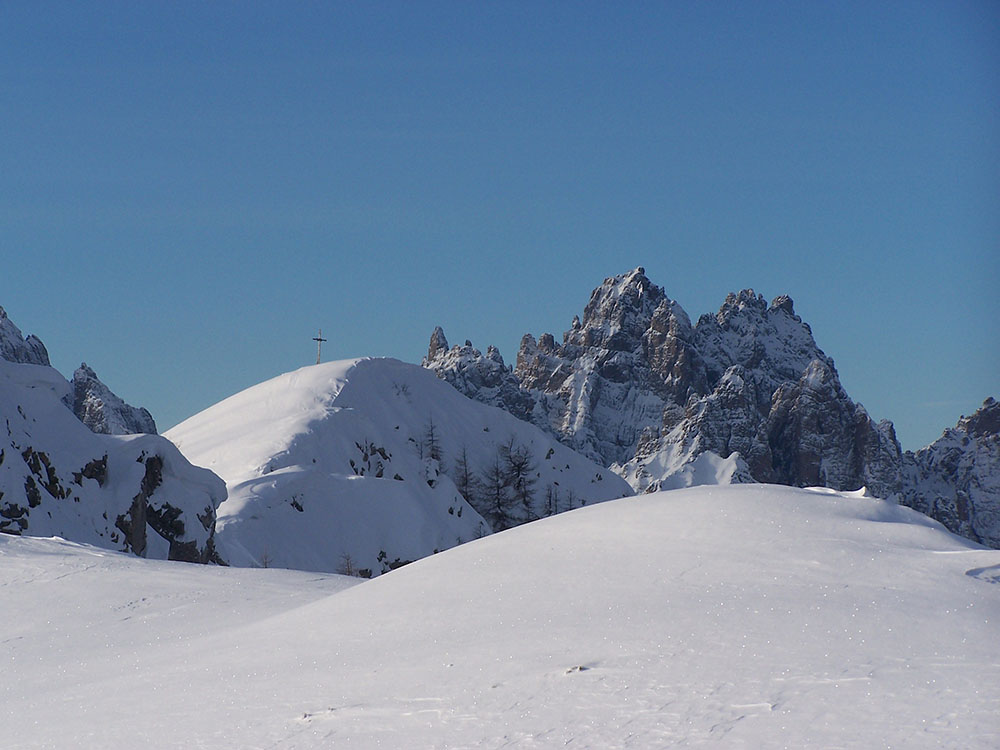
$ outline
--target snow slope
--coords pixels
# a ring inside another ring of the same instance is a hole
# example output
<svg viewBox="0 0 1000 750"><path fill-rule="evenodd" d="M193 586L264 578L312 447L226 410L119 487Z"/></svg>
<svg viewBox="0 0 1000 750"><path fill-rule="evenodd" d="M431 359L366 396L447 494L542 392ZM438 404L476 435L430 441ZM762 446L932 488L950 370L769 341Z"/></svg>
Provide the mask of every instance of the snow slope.
<svg viewBox="0 0 1000 750"><path fill-rule="evenodd" d="M862 496L761 485L680 489L596 505L486 537L308 604L330 581L290 572L170 566L105 554L59 542L0 537L0 639L4 644L4 676L0 683L0 747L403 748L651 748L655 747L994 748L1000 745L1000 552L984 549L908 509Z"/></svg>
<svg viewBox="0 0 1000 750"><path fill-rule="evenodd" d="M164 434L194 463L211 469L227 482L228 498L219 508L216 540L221 556L234 565L270 565L333 572L350 570L377 575L399 565L490 533L491 527L473 507L489 509L470 492L471 507L448 475L456 476L455 461L464 452L470 473L479 474L509 441L529 452L535 467L533 502L508 509L520 521L546 514L546 500L552 500L559 511L632 493L627 484L610 471L594 465L534 427L502 411L469 400L422 368L386 358L334 362L302 368L249 388L192 417Z"/></svg>

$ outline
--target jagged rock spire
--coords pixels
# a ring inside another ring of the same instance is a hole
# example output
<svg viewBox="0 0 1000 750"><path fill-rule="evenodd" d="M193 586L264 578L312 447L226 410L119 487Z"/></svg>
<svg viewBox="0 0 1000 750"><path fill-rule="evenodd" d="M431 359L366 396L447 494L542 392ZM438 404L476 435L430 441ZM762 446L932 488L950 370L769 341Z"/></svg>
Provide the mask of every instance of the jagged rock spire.
<svg viewBox="0 0 1000 750"><path fill-rule="evenodd" d="M447 352L449 348L448 342L441 326L437 326L432 333L430 340L427 357L427 361L434 361L438 356Z"/></svg>

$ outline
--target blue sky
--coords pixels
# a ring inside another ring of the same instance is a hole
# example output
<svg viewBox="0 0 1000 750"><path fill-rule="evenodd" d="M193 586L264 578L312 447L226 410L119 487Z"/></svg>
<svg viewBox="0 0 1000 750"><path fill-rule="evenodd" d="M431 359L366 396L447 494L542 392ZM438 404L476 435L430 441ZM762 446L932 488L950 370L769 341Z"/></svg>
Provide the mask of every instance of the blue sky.
<svg viewBox="0 0 1000 750"><path fill-rule="evenodd" d="M920 447L1000 389L1000 4L995 2L811 3L295 3L15 2L0 3L0 303L22 330L38 334L65 375L85 359L116 392L152 411L162 429L251 384L314 361L316 328L324 328L326 358L383 355L419 362L435 324L454 342L495 343L510 361L524 332L561 334L603 278L640 266L694 317L717 310L728 292L750 287L770 298L786 292L838 368L847 391L876 418L892 418L905 448Z"/></svg>

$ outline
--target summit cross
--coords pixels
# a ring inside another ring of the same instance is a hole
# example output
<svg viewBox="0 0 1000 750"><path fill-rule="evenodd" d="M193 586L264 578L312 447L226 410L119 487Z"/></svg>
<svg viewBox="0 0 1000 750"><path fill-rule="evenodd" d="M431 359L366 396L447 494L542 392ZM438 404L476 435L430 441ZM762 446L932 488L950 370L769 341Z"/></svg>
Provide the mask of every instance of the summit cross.
<svg viewBox="0 0 1000 750"><path fill-rule="evenodd" d="M322 337L322 330L320 327L319 331L318 336L311 339L317 342L317 356L316 365L320 364L321 360L321 347L323 342L328 340Z"/></svg>

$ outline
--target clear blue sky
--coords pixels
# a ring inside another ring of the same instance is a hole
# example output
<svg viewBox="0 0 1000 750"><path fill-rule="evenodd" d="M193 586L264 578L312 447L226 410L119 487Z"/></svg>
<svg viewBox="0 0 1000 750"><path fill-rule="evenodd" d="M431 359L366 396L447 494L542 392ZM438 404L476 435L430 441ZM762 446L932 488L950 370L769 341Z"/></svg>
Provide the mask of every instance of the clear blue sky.
<svg viewBox="0 0 1000 750"><path fill-rule="evenodd" d="M454 342L495 343L511 361L522 333L563 332L602 279L639 265L694 317L717 310L728 292L751 286L769 298L786 292L836 365L848 392L876 418L892 418L905 448L919 448L1000 387L1000 2L843 2L485 3L5 2L0 3L0 303L22 330L40 335L64 375L85 359L116 392L152 411L162 430L246 386L313 361L316 328L328 338L325 358L383 355L419 362L435 324Z"/></svg>

